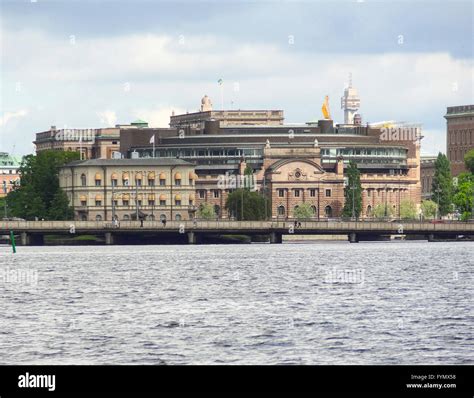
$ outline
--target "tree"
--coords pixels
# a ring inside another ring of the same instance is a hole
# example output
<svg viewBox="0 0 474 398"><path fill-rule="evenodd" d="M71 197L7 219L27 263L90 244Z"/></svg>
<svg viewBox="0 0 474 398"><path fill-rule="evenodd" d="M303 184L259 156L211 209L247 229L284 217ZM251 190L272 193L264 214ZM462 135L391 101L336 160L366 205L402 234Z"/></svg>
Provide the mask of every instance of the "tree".
<svg viewBox="0 0 474 398"><path fill-rule="evenodd" d="M313 209L310 204L306 203L304 203L300 205L294 210L294 214L295 218L302 220L304 219L308 219L313 218L315 214Z"/></svg>
<svg viewBox="0 0 474 398"><path fill-rule="evenodd" d="M69 204L69 200L65 192L59 189L54 196L48 211L48 218L51 220L72 220L74 217L74 212L72 208Z"/></svg>
<svg viewBox="0 0 474 398"><path fill-rule="evenodd" d="M373 214L375 218L384 218L386 212L387 217L388 217L392 216L393 212L391 207L389 206L386 207L385 204L378 204L374 207Z"/></svg>
<svg viewBox="0 0 474 398"><path fill-rule="evenodd" d="M348 217L352 217L354 214L357 219L360 216L362 207L362 189L360 181L360 173L355 162L350 161L349 165L346 171L346 175L348 179L348 183L344 190L345 201L343 211L343 216Z"/></svg>
<svg viewBox="0 0 474 398"><path fill-rule="evenodd" d="M240 188L229 194L225 206L227 210L234 214L237 220L263 220L266 218L265 211L265 207L267 208L267 216L270 209L270 205L265 206L265 203L266 198L258 192L243 188Z"/></svg>
<svg viewBox="0 0 474 398"><path fill-rule="evenodd" d="M432 193L431 200L432 200L439 204L439 212L442 216L448 214L452 209L451 205L452 201L452 193L453 189L452 184L452 179L449 161L445 154L439 153L434 165L435 169L432 186Z"/></svg>
<svg viewBox="0 0 474 398"><path fill-rule="evenodd" d="M471 149L465 154L464 159L465 165L467 170L474 174L474 149Z"/></svg>
<svg viewBox="0 0 474 398"><path fill-rule="evenodd" d="M415 203L407 199L405 199L400 202L400 218L403 219L416 219L417 217L417 209Z"/></svg>
<svg viewBox="0 0 474 398"><path fill-rule="evenodd" d="M199 208L198 213L198 218L207 219L207 220L216 218L216 214L214 208L211 204L207 203L202 203Z"/></svg>
<svg viewBox="0 0 474 398"><path fill-rule="evenodd" d="M72 213L66 198L60 194L59 179L58 175L60 167L69 162L79 159L79 153L75 152L70 152L49 150L41 152L36 155L28 155L23 158L19 171L21 176L20 186L12 191L7 196L7 203L12 216L24 218L30 220L37 218L42 219L57 219L54 217L68 218L72 218Z"/></svg>
<svg viewBox="0 0 474 398"><path fill-rule="evenodd" d="M421 202L421 211L423 215L424 218L431 219L435 218L435 217L437 213L437 205L434 201L430 200L425 200Z"/></svg>
<svg viewBox="0 0 474 398"><path fill-rule="evenodd" d="M458 181L455 193L453 197L453 202L461 214L461 220L465 221L473 217L474 199L474 174L470 173L461 173L458 177Z"/></svg>

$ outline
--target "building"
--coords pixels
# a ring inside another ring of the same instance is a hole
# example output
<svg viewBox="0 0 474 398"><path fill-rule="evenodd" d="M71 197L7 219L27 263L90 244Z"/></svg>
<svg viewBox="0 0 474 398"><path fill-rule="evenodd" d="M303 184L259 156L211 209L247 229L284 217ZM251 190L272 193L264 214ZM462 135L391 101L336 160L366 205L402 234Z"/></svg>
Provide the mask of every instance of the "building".
<svg viewBox="0 0 474 398"><path fill-rule="evenodd" d="M169 124L171 128L180 128L203 129L205 121L217 121L219 126L223 127L226 126L263 125L267 126L282 125L284 121L283 110L213 110L211 101L207 95L202 98L200 111L192 113L188 113L180 115L172 115Z"/></svg>
<svg viewBox="0 0 474 398"><path fill-rule="evenodd" d="M445 116L447 123L447 155L451 165L451 171L453 176L456 176L460 173L466 171L464 161L464 157L467 152L474 148L474 105L465 105L461 106L457 106L447 107L447 112Z"/></svg>
<svg viewBox="0 0 474 398"><path fill-rule="evenodd" d="M421 164L420 171L421 187L422 191L421 195L423 200L427 200L431 198L432 192L432 185L435 172L435 162L437 158L436 156L421 156Z"/></svg>
<svg viewBox="0 0 474 398"><path fill-rule="evenodd" d="M20 183L20 177L19 170L21 162L21 157L9 154L5 152L0 152L0 197L6 196L14 187Z"/></svg>
<svg viewBox="0 0 474 398"><path fill-rule="evenodd" d="M111 128L85 129L58 129L53 125L49 130L42 132L36 134L35 144L37 153L46 150L51 150L74 151L80 152L81 159L108 159L112 158L114 152L119 152L120 144L120 126ZM129 128L134 128L130 124Z"/></svg>
<svg viewBox="0 0 474 398"><path fill-rule="evenodd" d="M347 88L345 88L343 97L341 99L341 107L344 111L344 124L357 124L360 120L360 115L354 120L356 113L360 107L360 99L356 88L352 87L352 77L350 74L349 79L349 83Z"/></svg>
<svg viewBox="0 0 474 398"><path fill-rule="evenodd" d="M193 218L195 210L195 186L196 178L193 164L180 159L93 159L72 162L62 167L59 174L60 186L66 193L73 208L76 220L86 220L105 221L114 219L121 220L143 219L152 220L158 219L177 220L185 220Z"/></svg>
<svg viewBox="0 0 474 398"><path fill-rule="evenodd" d="M232 217L232 209L225 211L226 198L235 187L222 187L219 183L224 176L239 177L248 166L252 169L256 180L256 188L271 198L273 218L293 218L295 207L308 202L314 209L314 219L340 217L344 202L344 171L351 159L356 162L361 173L363 217L370 218L377 205L389 206L389 213L399 216L401 200L409 200L419 205L421 198L420 169L420 138L400 134L384 136L384 128L362 125L360 118L356 124L333 125L333 120L321 120L301 125L242 125L222 126L214 120L205 120L202 127L190 127L183 131L180 127L157 130L139 129L139 131L121 130L121 153L126 158L137 157L144 158L173 159L177 157L195 163L196 183L196 205L206 202L213 205L219 217L224 218ZM155 135L155 146L150 145L150 138Z"/></svg>

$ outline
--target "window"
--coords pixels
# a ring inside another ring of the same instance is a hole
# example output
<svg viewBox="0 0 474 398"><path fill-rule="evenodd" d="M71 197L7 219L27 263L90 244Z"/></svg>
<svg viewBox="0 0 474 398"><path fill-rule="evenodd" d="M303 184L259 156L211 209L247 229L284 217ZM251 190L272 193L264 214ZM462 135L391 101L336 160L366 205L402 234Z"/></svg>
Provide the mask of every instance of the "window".
<svg viewBox="0 0 474 398"><path fill-rule="evenodd" d="M96 206L101 206L102 205L102 201L100 200L96 200L95 203Z"/></svg>
<svg viewBox="0 0 474 398"><path fill-rule="evenodd" d="M123 217L123 220L126 221L130 220L130 216L127 214L126 213Z"/></svg>
<svg viewBox="0 0 474 398"><path fill-rule="evenodd" d="M325 216L329 218L330 217L332 217L332 210L331 205L330 207L329 205L325 207Z"/></svg>
<svg viewBox="0 0 474 398"><path fill-rule="evenodd" d="M315 197L316 195L316 190L314 189L310 189L310 197Z"/></svg>
<svg viewBox="0 0 474 398"><path fill-rule="evenodd" d="M129 200L123 200L123 205L125 206L129 206Z"/></svg>
<svg viewBox="0 0 474 398"><path fill-rule="evenodd" d="M138 200L137 202L139 207L143 206L142 205L142 200Z"/></svg>
<svg viewBox="0 0 474 398"><path fill-rule="evenodd" d="M300 190L299 189L295 189L294 194L295 197L300 197Z"/></svg>
<svg viewBox="0 0 474 398"><path fill-rule="evenodd" d="M371 197L371 191L369 188L367 191L367 197Z"/></svg>
<svg viewBox="0 0 474 398"><path fill-rule="evenodd" d="M118 206L118 200L113 200L113 202L114 206Z"/></svg>
<svg viewBox="0 0 474 398"><path fill-rule="evenodd" d="M284 216L285 214L285 207L283 206L279 206L277 210L278 214L278 216Z"/></svg>
<svg viewBox="0 0 474 398"><path fill-rule="evenodd" d="M154 206L155 205L155 201L153 200L148 200L148 205L150 206Z"/></svg>
<svg viewBox="0 0 474 398"><path fill-rule="evenodd" d="M148 185L151 186L155 186L155 180L153 179L148 179Z"/></svg>
<svg viewBox="0 0 474 398"><path fill-rule="evenodd" d="M81 206L87 206L87 201L85 200L81 200Z"/></svg>
<svg viewBox="0 0 474 398"><path fill-rule="evenodd" d="M204 199L205 197L205 192L204 190L200 190L199 193L199 197L200 199Z"/></svg>
<svg viewBox="0 0 474 398"><path fill-rule="evenodd" d="M96 215L95 219L97 220L95 221L102 221L102 216L100 215Z"/></svg>
<svg viewBox="0 0 474 398"><path fill-rule="evenodd" d="M216 205L214 207L214 211L217 217L220 217L220 206Z"/></svg>
<svg viewBox="0 0 474 398"><path fill-rule="evenodd" d="M118 183L118 180L116 179L112 179L111 182L113 187L116 187Z"/></svg>
<svg viewBox="0 0 474 398"><path fill-rule="evenodd" d="M367 211L366 213L368 217L369 215L369 218L372 214L372 208L369 204L369 206L367 206Z"/></svg>
<svg viewBox="0 0 474 398"><path fill-rule="evenodd" d="M142 179L140 178L141 179L136 179L136 185L138 186L142 186Z"/></svg>
<svg viewBox="0 0 474 398"><path fill-rule="evenodd" d="M166 180L165 179L161 179L160 177L160 186L165 186L166 184Z"/></svg>
<svg viewBox="0 0 474 398"><path fill-rule="evenodd" d="M325 196L327 197L331 197L331 189L326 189L325 192Z"/></svg>
<svg viewBox="0 0 474 398"><path fill-rule="evenodd" d="M86 178L85 174L82 174L81 177L81 184L82 186L86 186Z"/></svg>
<svg viewBox="0 0 474 398"><path fill-rule="evenodd" d="M314 216L315 215L317 214L317 210L315 206L313 206L315 205L311 206L311 210Z"/></svg>
<svg viewBox="0 0 474 398"><path fill-rule="evenodd" d="M175 182L176 187L177 186L181 186L181 179L176 179Z"/></svg>
<svg viewBox="0 0 474 398"><path fill-rule="evenodd" d="M220 196L220 191L218 190L214 190L213 193L213 197L215 198L219 198Z"/></svg>
<svg viewBox="0 0 474 398"><path fill-rule="evenodd" d="M278 189L278 196L280 197L284 197L284 189Z"/></svg>
<svg viewBox="0 0 474 398"><path fill-rule="evenodd" d="M176 199L175 201L175 205L177 206L180 206L181 204L181 200Z"/></svg>
<svg viewBox="0 0 474 398"><path fill-rule="evenodd" d="M177 221L181 221L182 219L181 215L179 213L175 215L175 220Z"/></svg>
<svg viewBox="0 0 474 398"><path fill-rule="evenodd" d="M95 186L101 186L101 180L97 179L95 181Z"/></svg>
<svg viewBox="0 0 474 398"><path fill-rule="evenodd" d="M165 206L166 204L166 200L160 200L160 206Z"/></svg>

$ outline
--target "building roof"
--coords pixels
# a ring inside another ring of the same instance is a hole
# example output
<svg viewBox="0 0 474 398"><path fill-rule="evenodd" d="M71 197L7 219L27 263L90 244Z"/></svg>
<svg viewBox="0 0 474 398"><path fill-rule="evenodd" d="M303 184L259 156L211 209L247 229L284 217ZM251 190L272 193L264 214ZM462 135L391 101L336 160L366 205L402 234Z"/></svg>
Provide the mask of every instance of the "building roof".
<svg viewBox="0 0 474 398"><path fill-rule="evenodd" d="M194 164L184 160L176 158L140 158L136 159L92 159L80 161L74 161L67 164L62 167L87 166L85 167L108 166L176 166L194 166Z"/></svg>

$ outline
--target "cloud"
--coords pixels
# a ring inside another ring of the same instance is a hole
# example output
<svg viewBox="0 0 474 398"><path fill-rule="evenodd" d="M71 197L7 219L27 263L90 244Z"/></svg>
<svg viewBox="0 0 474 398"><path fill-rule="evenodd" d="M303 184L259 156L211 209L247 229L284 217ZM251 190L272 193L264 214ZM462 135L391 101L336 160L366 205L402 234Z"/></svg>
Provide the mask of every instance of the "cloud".
<svg viewBox="0 0 474 398"><path fill-rule="evenodd" d="M11 120L16 118L20 118L26 116L28 113L29 112L25 109L14 112L5 112L3 116L1 117L0 118L0 126L4 126Z"/></svg>
<svg viewBox="0 0 474 398"><path fill-rule="evenodd" d="M173 111L177 114L185 113L185 111L178 107L157 107L152 109L137 109L132 111L133 115L138 118L144 120L148 122L149 127L169 127L170 117Z"/></svg>
<svg viewBox="0 0 474 398"><path fill-rule="evenodd" d="M107 127L112 127L116 125L117 117L116 113L114 111L108 110L104 110L106 111L97 112L97 116L98 115L100 119L100 123L103 124L107 125Z"/></svg>

